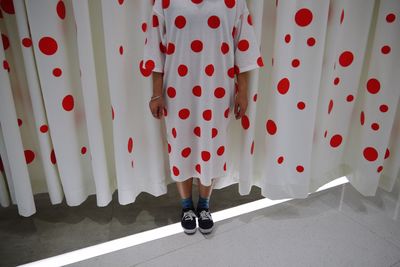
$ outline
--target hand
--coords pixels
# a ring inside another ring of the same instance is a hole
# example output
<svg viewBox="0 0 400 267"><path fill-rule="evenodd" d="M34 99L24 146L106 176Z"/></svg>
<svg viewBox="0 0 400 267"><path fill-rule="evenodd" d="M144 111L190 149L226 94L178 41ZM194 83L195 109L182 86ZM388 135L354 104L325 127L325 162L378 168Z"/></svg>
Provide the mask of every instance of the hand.
<svg viewBox="0 0 400 267"><path fill-rule="evenodd" d="M238 119L242 118L242 117L245 113L247 109L248 102L247 93L244 93L239 91L236 95L235 98L234 110L235 118Z"/></svg>
<svg viewBox="0 0 400 267"><path fill-rule="evenodd" d="M160 96L162 97L156 99L149 102L149 107L154 118L160 119L161 118L163 114L163 110L165 106L163 96Z"/></svg>

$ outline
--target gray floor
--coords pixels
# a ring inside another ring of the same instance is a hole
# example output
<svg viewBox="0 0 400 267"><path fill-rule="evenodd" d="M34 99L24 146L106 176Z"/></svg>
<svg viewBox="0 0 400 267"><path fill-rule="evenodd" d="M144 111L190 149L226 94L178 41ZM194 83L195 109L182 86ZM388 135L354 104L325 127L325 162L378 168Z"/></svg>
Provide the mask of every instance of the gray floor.
<svg viewBox="0 0 400 267"><path fill-rule="evenodd" d="M126 236L163 226L180 221L180 208L179 195L175 183L168 184L168 193L159 197L155 197L147 193L141 193L134 203L123 206L118 203L118 191L114 192L112 202L106 207L97 207L95 195L90 196L82 205L75 207L68 207L65 202L58 205L51 205L48 194L35 194L35 201L37 213L30 217L26 218L19 216L16 207L0 208L0 266L13 266L38 260ZM241 196L238 192L238 185L236 184L218 190L214 189L210 202L210 207L214 212L263 198L259 188L253 187L249 195ZM193 184L193 198L195 205L197 202L197 185Z"/></svg>
<svg viewBox="0 0 400 267"><path fill-rule="evenodd" d="M351 185L347 184L310 195L307 199L297 199L217 222L212 234L205 236L198 232L191 237L181 233L86 260L67 266L364 266L400 266L399 185L390 193L378 189L375 197L362 197ZM7 260L6 266L50 256L82 247L179 221L176 214L179 205L176 201L177 193L171 184L169 194L158 199L146 194L141 197L137 205L121 206L115 203L110 207L102 209L96 208L93 198L80 207L72 208L61 207L57 209L51 206L43 207L36 218L29 221L15 220L1 223L1 240L6 239L7 248L2 248L0 258ZM215 211L262 198L259 191L255 186L250 196L240 196L237 192L237 184L214 192L211 208ZM1 219L11 216L12 212L8 211L9 215L1 211Z"/></svg>

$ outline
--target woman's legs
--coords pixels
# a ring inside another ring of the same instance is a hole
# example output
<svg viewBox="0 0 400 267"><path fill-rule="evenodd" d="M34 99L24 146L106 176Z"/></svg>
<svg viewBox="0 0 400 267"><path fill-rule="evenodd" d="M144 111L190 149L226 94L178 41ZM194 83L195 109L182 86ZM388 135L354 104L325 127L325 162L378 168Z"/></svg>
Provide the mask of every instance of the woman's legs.
<svg viewBox="0 0 400 267"><path fill-rule="evenodd" d="M182 199L184 199L190 197L192 194L192 192L193 176L185 181L181 182L176 182L179 193Z"/></svg>
<svg viewBox="0 0 400 267"><path fill-rule="evenodd" d="M199 180L199 195L203 198L209 198L211 196L212 190L214 183L213 184L214 180L213 178L212 180L212 184L209 186L205 186L201 184L200 179Z"/></svg>

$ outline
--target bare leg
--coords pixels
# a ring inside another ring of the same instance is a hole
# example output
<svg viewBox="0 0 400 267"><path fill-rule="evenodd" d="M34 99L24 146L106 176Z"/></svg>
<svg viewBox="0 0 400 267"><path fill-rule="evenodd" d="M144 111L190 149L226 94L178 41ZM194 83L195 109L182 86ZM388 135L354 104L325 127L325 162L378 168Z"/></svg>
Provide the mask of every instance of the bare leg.
<svg viewBox="0 0 400 267"><path fill-rule="evenodd" d="M200 179L199 180L199 193L202 198L209 198L211 195L214 183L214 179L212 179L212 182L210 186L205 186L201 184Z"/></svg>
<svg viewBox="0 0 400 267"><path fill-rule="evenodd" d="M192 190L193 176L185 181L181 182L176 182L177 187L180 195L182 199L190 197L192 193Z"/></svg>

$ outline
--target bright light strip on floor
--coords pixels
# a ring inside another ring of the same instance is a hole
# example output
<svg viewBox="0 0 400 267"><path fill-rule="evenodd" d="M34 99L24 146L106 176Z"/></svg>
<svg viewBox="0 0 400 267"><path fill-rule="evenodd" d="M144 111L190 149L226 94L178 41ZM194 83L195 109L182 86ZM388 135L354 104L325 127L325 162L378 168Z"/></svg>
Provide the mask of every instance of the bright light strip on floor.
<svg viewBox="0 0 400 267"><path fill-rule="evenodd" d="M19 266L61 266L77 262L116 251L151 241L183 232L180 222L146 231L128 236L109 241L99 244L66 253ZM213 220L216 222L258 210L284 202L291 200L293 198L277 200L271 200L264 198L259 200L244 204L235 207L212 213ZM348 182L347 177L343 176L319 188L316 192L340 185Z"/></svg>

